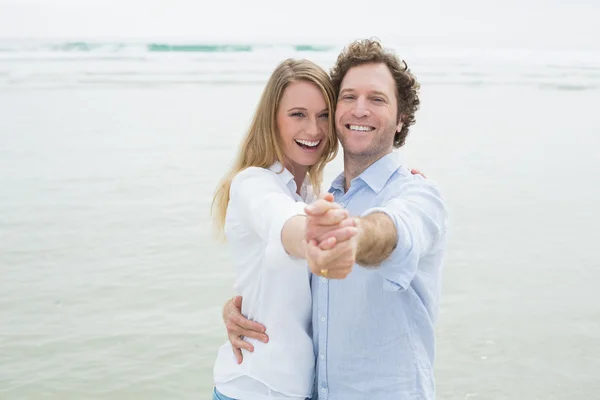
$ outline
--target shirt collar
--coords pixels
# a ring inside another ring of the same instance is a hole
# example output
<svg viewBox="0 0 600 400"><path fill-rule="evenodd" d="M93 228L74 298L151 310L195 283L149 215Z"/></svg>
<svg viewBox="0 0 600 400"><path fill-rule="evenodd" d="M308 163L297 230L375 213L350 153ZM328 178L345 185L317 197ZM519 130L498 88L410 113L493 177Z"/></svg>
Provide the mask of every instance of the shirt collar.
<svg viewBox="0 0 600 400"><path fill-rule="evenodd" d="M344 192L345 182L345 177L343 172L342 172L334 179L331 185L329 192L332 193L336 191L341 191L342 193Z"/></svg>
<svg viewBox="0 0 600 400"><path fill-rule="evenodd" d="M364 181L375 193L379 193L384 187L387 182L403 163L403 159L400 153L394 150L393 152L384 156L368 167L358 178Z"/></svg>
<svg viewBox="0 0 600 400"><path fill-rule="evenodd" d="M399 151L394 151L384 156L372 164L356 178L352 181L360 180L367 184L377 195L383 188L392 175L397 171L399 167L403 165L403 158ZM343 172L335 178L331 186L330 192L338 191L345 192L345 177Z"/></svg>
<svg viewBox="0 0 600 400"><path fill-rule="evenodd" d="M276 161L268 168L273 172L281 179L295 196L297 195L297 186L293 174L278 161ZM304 180L301 189L301 198L306 199L308 193L307 190L309 183L308 175Z"/></svg>

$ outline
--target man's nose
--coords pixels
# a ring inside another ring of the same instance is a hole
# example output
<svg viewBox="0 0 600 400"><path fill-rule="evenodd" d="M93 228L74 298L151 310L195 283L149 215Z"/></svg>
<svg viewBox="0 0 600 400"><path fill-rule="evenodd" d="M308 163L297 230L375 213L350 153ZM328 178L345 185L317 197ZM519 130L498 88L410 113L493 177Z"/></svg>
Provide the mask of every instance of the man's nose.
<svg viewBox="0 0 600 400"><path fill-rule="evenodd" d="M360 118L365 117L369 115L369 111L367 107L366 99L363 97L359 97L357 100L353 109L353 115L358 118Z"/></svg>

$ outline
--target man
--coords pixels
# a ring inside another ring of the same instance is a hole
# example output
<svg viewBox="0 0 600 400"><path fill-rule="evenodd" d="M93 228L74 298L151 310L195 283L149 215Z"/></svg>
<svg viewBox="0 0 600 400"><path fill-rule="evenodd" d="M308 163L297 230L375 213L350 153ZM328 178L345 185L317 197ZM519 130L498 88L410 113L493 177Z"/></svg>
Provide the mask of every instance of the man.
<svg viewBox="0 0 600 400"><path fill-rule="evenodd" d="M336 226L327 226L328 203L322 199L307 207L308 264L312 272L313 324L313 342L317 361L315 398L322 400L346 400L433 399L435 395L433 370L435 347L434 325L438 308L443 256L445 251L447 214L445 201L434 183L407 170L395 149L403 146L410 126L416 121L414 115L420 104L418 94L419 85L405 64L376 41L364 40L351 43L339 56L331 74L338 96L335 119L336 130L344 151L344 172L335 179L329 191L337 203L357 217L356 265L344 280L327 279L329 265L333 264L328 252L319 248L318 244L324 232ZM240 298L235 298L224 307L224 317L232 345L238 356L241 347L253 351L251 344L241 340L244 336L266 341L265 326L246 320L239 312Z"/></svg>

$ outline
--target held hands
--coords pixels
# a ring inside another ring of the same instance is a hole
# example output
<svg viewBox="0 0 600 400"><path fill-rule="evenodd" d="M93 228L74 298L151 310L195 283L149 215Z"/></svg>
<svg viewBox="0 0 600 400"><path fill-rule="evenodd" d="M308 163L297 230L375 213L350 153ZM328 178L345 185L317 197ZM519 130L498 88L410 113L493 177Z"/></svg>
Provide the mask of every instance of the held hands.
<svg viewBox="0 0 600 400"><path fill-rule="evenodd" d="M330 278L339 279L345 278L351 271L355 261L359 232L358 219L350 218L346 210L334 202L332 194L328 194L306 207L307 219L306 232L308 265L313 273ZM243 338L252 338L267 343L269 339L264 325L247 319L241 312L242 296L236 296L224 305L222 315L233 352L239 365L243 360L241 348L253 353L254 349L251 343L247 342ZM411 174L427 177L418 170L412 169Z"/></svg>
<svg viewBox="0 0 600 400"><path fill-rule="evenodd" d="M307 259L310 270L315 274L334 279L343 279L350 273L355 262L356 252L358 241L358 224L356 219L350 218L348 212L335 203L331 194L327 195L309 205L305 209L307 216L306 232L307 248Z"/></svg>
<svg viewBox="0 0 600 400"><path fill-rule="evenodd" d="M335 202L332 194L326 194L325 196L309 205L305 209L307 216L306 232L307 250L307 259L309 267L312 273L334 279L343 279L351 272L356 260L356 254L360 229L358 218L350 218L348 212ZM420 175L426 179L425 175L417 169L411 169L412 175Z"/></svg>

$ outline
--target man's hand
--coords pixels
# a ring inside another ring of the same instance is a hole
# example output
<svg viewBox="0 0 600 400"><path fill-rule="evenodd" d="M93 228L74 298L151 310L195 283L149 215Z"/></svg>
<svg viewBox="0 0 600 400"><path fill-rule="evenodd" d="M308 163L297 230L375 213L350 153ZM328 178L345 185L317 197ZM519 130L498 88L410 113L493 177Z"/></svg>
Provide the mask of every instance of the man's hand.
<svg viewBox="0 0 600 400"><path fill-rule="evenodd" d="M333 279L343 279L351 272L356 259L357 243L357 235L355 235L348 240L337 244L335 238L330 238L319 244L314 240L308 241L307 254L307 260L311 273Z"/></svg>
<svg viewBox="0 0 600 400"><path fill-rule="evenodd" d="M327 194L324 198L317 201L306 207L307 219L306 237L307 243L307 259L310 270L315 274L334 279L343 279L350 273L355 262L357 243L356 237L358 232L355 219L349 217L348 212L335 203L331 194Z"/></svg>
<svg viewBox="0 0 600 400"><path fill-rule="evenodd" d="M227 329L228 337L231 344L238 363L241 364L243 360L241 349L245 349L250 352L254 352L254 347L248 342L241 337L247 337L256 339L266 343L268 342L268 336L263 332L267 331L263 325L245 318L241 312L242 300L242 296L235 296L224 304L222 317Z"/></svg>
<svg viewBox="0 0 600 400"><path fill-rule="evenodd" d="M319 244L329 238L335 238L335 243L343 242L349 239L357 233L355 220L349 217L348 211L343 209L339 204L333 202L333 195L327 194L322 198L305 207L305 212L307 213L306 228L306 241L314 240Z"/></svg>
<svg viewBox="0 0 600 400"><path fill-rule="evenodd" d="M423 178L427 179L426 175L423 174L420 170L416 169L411 169L411 173L414 175L418 175L417 174L422 176Z"/></svg>

